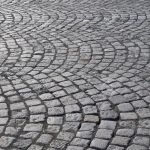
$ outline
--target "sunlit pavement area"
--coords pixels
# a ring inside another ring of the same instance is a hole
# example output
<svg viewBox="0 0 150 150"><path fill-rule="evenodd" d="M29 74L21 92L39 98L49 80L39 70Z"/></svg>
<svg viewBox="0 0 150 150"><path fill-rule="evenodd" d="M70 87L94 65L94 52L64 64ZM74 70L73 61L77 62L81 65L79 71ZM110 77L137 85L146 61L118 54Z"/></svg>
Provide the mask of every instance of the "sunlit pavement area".
<svg viewBox="0 0 150 150"><path fill-rule="evenodd" d="M0 0L0 150L150 150L150 0Z"/></svg>

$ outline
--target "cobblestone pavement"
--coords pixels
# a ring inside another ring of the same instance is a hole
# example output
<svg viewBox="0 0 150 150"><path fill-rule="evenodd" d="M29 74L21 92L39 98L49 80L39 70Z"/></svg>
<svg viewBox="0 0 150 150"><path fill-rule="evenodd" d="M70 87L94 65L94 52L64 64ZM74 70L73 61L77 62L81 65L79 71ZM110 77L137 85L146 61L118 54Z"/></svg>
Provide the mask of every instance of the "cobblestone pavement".
<svg viewBox="0 0 150 150"><path fill-rule="evenodd" d="M146 150L150 149L150 0L0 0L0 150Z"/></svg>

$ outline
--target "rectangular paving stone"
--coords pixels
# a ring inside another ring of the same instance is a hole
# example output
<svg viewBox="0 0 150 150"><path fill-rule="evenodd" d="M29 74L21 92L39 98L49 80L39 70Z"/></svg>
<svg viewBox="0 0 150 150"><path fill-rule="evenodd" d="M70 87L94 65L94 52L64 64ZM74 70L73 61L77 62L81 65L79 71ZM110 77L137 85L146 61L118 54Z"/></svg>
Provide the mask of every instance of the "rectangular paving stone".
<svg viewBox="0 0 150 150"><path fill-rule="evenodd" d="M29 124L28 124L24 127L24 131L33 131L31 132L38 131L42 131L42 129L43 125L38 123L35 124L31 123Z"/></svg>
<svg viewBox="0 0 150 150"><path fill-rule="evenodd" d="M106 149L107 145L108 145L108 141L106 140L100 139L94 138L96 139L93 139L90 145L91 147L99 149Z"/></svg>

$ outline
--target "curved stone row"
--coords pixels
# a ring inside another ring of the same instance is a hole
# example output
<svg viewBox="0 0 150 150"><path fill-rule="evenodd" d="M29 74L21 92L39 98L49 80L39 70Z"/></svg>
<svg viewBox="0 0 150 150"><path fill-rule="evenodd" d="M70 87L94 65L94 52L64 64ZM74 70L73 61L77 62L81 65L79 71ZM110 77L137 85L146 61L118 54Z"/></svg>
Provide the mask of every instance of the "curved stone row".
<svg viewBox="0 0 150 150"><path fill-rule="evenodd" d="M150 70L150 55L149 51L150 47L150 10L149 12L150 2L146 0L68 0L1 0L0 5L0 150L100 150L148 150L150 147L149 131L150 127L150 80L149 76Z"/></svg>

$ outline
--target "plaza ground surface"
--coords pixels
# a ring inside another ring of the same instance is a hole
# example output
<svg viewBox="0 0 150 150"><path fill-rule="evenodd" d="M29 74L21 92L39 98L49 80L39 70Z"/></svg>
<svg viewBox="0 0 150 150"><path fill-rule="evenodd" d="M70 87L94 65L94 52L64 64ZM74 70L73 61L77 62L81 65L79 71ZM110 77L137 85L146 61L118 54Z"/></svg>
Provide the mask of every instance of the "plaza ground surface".
<svg viewBox="0 0 150 150"><path fill-rule="evenodd" d="M150 0L0 0L0 150L150 150Z"/></svg>

